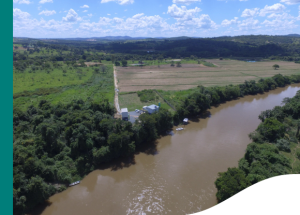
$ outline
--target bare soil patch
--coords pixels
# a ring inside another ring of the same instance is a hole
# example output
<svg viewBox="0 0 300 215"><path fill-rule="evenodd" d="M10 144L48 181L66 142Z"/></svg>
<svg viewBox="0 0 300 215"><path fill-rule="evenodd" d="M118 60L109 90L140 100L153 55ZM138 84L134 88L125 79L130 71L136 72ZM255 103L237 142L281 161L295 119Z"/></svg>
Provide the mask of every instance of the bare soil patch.
<svg viewBox="0 0 300 215"><path fill-rule="evenodd" d="M89 66L98 65L102 65L102 63L94 62L85 62L85 63L89 68Z"/></svg>

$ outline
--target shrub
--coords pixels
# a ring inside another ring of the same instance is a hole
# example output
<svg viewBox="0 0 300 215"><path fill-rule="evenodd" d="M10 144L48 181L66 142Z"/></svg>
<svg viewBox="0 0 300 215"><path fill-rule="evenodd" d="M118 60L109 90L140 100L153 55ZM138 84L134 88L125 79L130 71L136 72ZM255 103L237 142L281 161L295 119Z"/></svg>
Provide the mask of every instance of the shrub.
<svg viewBox="0 0 300 215"><path fill-rule="evenodd" d="M279 150L287 152L290 152L290 142L288 140L282 139L278 139L280 140L277 140L276 144L275 144Z"/></svg>
<svg viewBox="0 0 300 215"><path fill-rule="evenodd" d="M285 126L280 122L278 120L271 117L272 118L269 118L265 119L265 121L259 125L257 131L267 140L271 142L275 141L275 140L283 137L285 130Z"/></svg>
<svg viewBox="0 0 300 215"><path fill-rule="evenodd" d="M156 97L155 97L156 95L154 91L152 90L141 90L143 91L138 91L137 93L140 98L140 101L143 102L154 101Z"/></svg>

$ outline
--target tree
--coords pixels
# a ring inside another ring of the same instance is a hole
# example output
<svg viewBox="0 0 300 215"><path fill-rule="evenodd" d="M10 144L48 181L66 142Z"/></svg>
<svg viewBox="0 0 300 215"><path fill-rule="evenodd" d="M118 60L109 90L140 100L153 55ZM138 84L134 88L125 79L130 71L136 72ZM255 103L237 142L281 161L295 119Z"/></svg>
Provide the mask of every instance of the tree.
<svg viewBox="0 0 300 215"><path fill-rule="evenodd" d="M300 136L299 135L300 125L300 120L298 120L297 123L297 130L296 137Z"/></svg>
<svg viewBox="0 0 300 215"><path fill-rule="evenodd" d="M181 61L178 61L176 64L177 67L181 67Z"/></svg>
<svg viewBox="0 0 300 215"><path fill-rule="evenodd" d="M290 142L288 140L282 139L278 139L280 140L277 140L276 144L275 144L279 150L287 152L290 152Z"/></svg>
<svg viewBox="0 0 300 215"><path fill-rule="evenodd" d="M274 64L273 67L275 70L279 68L279 65L278 64Z"/></svg>
<svg viewBox="0 0 300 215"><path fill-rule="evenodd" d="M115 66L120 66L120 62L116 61L115 64Z"/></svg>
<svg viewBox="0 0 300 215"><path fill-rule="evenodd" d="M284 135L285 130L285 126L280 122L276 119L271 117L272 118L266 118L263 123L262 123L258 126L257 131L261 133L264 137L266 139L271 142L275 141L275 140L283 137Z"/></svg>
<svg viewBox="0 0 300 215"><path fill-rule="evenodd" d="M107 71L107 67L105 65L101 65L100 69L102 73L105 73Z"/></svg>
<svg viewBox="0 0 300 215"><path fill-rule="evenodd" d="M223 58L221 57L218 59L223 60Z"/></svg>
<svg viewBox="0 0 300 215"><path fill-rule="evenodd" d="M98 74L100 70L99 68L95 68L94 70L96 74L97 73Z"/></svg>
<svg viewBox="0 0 300 215"><path fill-rule="evenodd" d="M125 60L122 61L122 66L125 67L127 66L127 61Z"/></svg>
<svg viewBox="0 0 300 215"><path fill-rule="evenodd" d="M115 63L115 55L111 55L111 59L112 63Z"/></svg>
<svg viewBox="0 0 300 215"><path fill-rule="evenodd" d="M174 66L174 61L172 61L170 66L174 67L175 65Z"/></svg>
<svg viewBox="0 0 300 215"><path fill-rule="evenodd" d="M216 195L219 202L225 201L227 199L246 188L251 185L249 181L247 179L244 172L241 170L237 168L228 168L227 172L219 173L219 177L215 182L216 188L217 186L218 191Z"/></svg>

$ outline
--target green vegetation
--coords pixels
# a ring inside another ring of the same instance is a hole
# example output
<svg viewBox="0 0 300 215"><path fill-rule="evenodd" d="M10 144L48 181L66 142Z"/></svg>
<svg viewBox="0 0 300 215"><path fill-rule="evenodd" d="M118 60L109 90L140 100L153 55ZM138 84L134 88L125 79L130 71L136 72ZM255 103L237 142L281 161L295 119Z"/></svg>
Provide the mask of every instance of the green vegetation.
<svg viewBox="0 0 300 215"><path fill-rule="evenodd" d="M204 60L200 60L200 63L204 65L204 66L211 67L215 67L217 66L212 63L208 62Z"/></svg>
<svg viewBox="0 0 300 215"><path fill-rule="evenodd" d="M156 99L158 99L158 95L156 95L156 93L152 90L141 90L143 91L138 91L137 94L139 97L141 102L145 102L154 101Z"/></svg>
<svg viewBox="0 0 300 215"><path fill-rule="evenodd" d="M56 106L45 100L41 100L37 106L30 105L26 111L15 108L13 112L14 134L14 142L13 153L14 159L13 164L14 180L13 184L14 192L14 211L21 213L33 207L61 189L50 185L56 183L67 186L72 182L80 179L103 163L119 157L126 157L132 155L135 151L136 146L156 139L159 135L172 128L172 116L169 111L161 108L159 112L151 115L145 114L140 116L141 123L132 124L128 122L113 118L114 109L109 103L107 98L100 102L76 100L66 104L58 103Z"/></svg>
<svg viewBox="0 0 300 215"><path fill-rule="evenodd" d="M279 175L295 173L300 175L300 168L299 155L300 157L299 144L300 136L298 130L299 129L300 109L300 92L299 90L294 98L285 98L283 102L285 105L281 107L277 106L270 110L263 111L258 118L262 121L254 133L249 134L249 136L254 142L248 145L244 157L239 162L238 168L228 168L228 171L223 173L219 173L219 177L216 181L215 184L218 190L217 195L219 202L222 202L245 188L265 179Z"/></svg>
<svg viewBox="0 0 300 215"><path fill-rule="evenodd" d="M278 64L274 64L273 67L275 70L279 68L279 65Z"/></svg>
<svg viewBox="0 0 300 215"><path fill-rule="evenodd" d="M51 88L72 85L76 85L81 84L87 82L91 78L93 74L93 69L85 67L83 68L77 67L79 68L68 67L67 65L57 68L53 68L51 64L48 69L41 68L38 71L37 67L33 66L27 69L23 73L15 71L14 74L14 78L13 82L14 86L14 94L26 91L30 91L41 88L46 88L44 87Z"/></svg>
<svg viewBox="0 0 300 215"><path fill-rule="evenodd" d="M236 85L231 85L219 87L207 87L199 86L193 89L182 91L163 91L159 90L160 94L162 94L164 98L174 106L176 107L178 116L181 120L184 116L192 115L199 112L204 111L211 105L216 105L223 102L247 95L254 95L258 93L262 93L276 88L285 86L287 84L300 82L300 75L284 76L279 74L269 78L265 79L261 79L257 82L253 80L251 81L245 81L244 84Z"/></svg>
<svg viewBox="0 0 300 215"><path fill-rule="evenodd" d="M84 101L92 100L96 102L100 101L104 98L107 98L111 104L113 104L114 92L113 73L113 69L112 65L107 65L107 72L103 73L94 73L87 82L78 85L74 85L54 88L47 88L37 89L33 91L22 91L24 92L14 94L14 107L17 107L25 111L29 105L37 105L41 100L45 99L49 101L53 104L64 103L68 103L75 99L77 100L81 99Z"/></svg>
<svg viewBox="0 0 300 215"><path fill-rule="evenodd" d="M133 111L136 109L142 109L143 106L146 106L154 104L158 105L158 103L161 103L161 107L168 110L173 113L174 111L167 103L163 101L164 100L156 95L154 100L145 102L142 102L138 96L136 92L132 92L124 93L126 92L122 92L120 93L119 94L119 101L120 107L127 107L129 111Z"/></svg>
<svg viewBox="0 0 300 215"><path fill-rule="evenodd" d="M24 213L56 192L64 190L69 183L80 179L104 163L120 157L132 156L139 145L155 140L176 124L181 122L184 117L196 115L207 110L210 106L246 95L261 93L292 83L300 83L300 75L285 76L278 74L273 77L257 81L246 81L242 84L217 87L199 87L183 91L165 91L143 90L136 93L120 93L119 97L120 103L131 110L154 103L161 103L160 112L151 115L142 114L134 124L113 118L115 113L113 106L115 89L114 84L113 65L127 67L136 62L142 65L155 66L166 65L171 63L179 67L185 64L202 64L209 67L216 67L213 63L202 60L201 57L230 56L233 52L240 56L269 56L270 54L283 53L282 57L297 56L289 46L238 43L212 39L150 41L126 43L120 42L105 43L59 40L44 42L38 40L14 38L14 43L13 64L14 81L13 140L13 204L15 213ZM299 104L295 99L286 100L283 108L277 107L261 114L262 125L250 136L255 143L249 145L247 151L249 155L242 160L238 169L232 169L227 173L221 174L217 186L229 192L218 194L219 200L225 199L248 186L264 178L288 172L300 172L300 159L290 165L290 160L299 155L297 145L300 124L294 120L299 119ZM144 47L153 47L156 52L146 52ZM170 61L174 58L181 59L181 61ZM167 103L177 108L172 110ZM271 173L266 173L267 169L272 169ZM272 146L265 142L273 142Z"/></svg>

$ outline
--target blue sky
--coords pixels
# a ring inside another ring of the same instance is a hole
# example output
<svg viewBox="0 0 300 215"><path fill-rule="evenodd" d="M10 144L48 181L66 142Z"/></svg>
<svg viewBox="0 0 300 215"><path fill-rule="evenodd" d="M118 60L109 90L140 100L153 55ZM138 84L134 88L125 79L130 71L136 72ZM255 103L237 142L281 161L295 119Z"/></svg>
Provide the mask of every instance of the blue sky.
<svg viewBox="0 0 300 215"><path fill-rule="evenodd" d="M282 35L293 33L300 33L300 0L13 0L13 37L49 38L120 36L145 37L169 37L184 36L207 37L243 35L255 34Z"/></svg>

